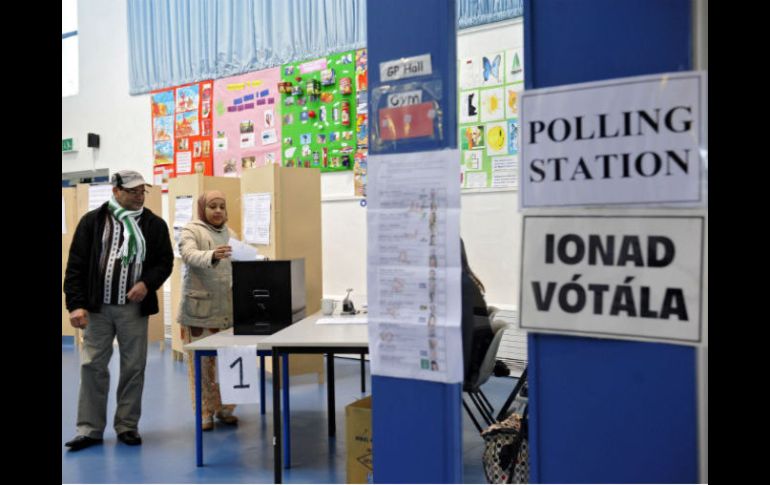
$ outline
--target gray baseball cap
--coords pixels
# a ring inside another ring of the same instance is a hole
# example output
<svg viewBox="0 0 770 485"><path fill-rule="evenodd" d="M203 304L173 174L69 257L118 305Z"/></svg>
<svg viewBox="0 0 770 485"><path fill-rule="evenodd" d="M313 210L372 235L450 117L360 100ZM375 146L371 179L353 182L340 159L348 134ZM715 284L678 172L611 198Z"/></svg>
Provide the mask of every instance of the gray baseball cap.
<svg viewBox="0 0 770 485"><path fill-rule="evenodd" d="M142 175L138 172L130 170L122 170L113 174L111 178L112 187L121 187L129 189L140 186L140 185L153 186L150 184L146 183Z"/></svg>

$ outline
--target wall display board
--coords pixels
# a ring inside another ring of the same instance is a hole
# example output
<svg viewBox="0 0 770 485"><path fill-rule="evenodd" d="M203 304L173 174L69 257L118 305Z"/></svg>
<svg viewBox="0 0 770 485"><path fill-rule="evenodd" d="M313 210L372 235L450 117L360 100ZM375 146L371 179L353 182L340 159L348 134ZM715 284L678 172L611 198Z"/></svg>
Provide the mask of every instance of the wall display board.
<svg viewBox="0 0 770 485"><path fill-rule="evenodd" d="M458 120L461 155L461 188L474 188L518 187L518 144L519 126L518 103L519 94L523 89L523 48L488 53L483 55L458 60L459 98L458 103L459 115Z"/></svg>
<svg viewBox="0 0 770 485"><path fill-rule="evenodd" d="M349 170L353 168L356 151L356 88L357 82L355 58L356 51L349 51L313 60L281 65L281 81L277 87L281 94L282 152L282 166L318 168L323 172Z"/></svg>
<svg viewBox="0 0 770 485"><path fill-rule="evenodd" d="M280 98L277 91L277 85L280 79L280 67L272 68L214 81L214 129L213 140L214 162L214 175L236 177L240 175L244 169L273 164L280 164L281 156L281 147Z"/></svg>
<svg viewBox="0 0 770 485"><path fill-rule="evenodd" d="M200 173L207 175L213 175L212 121L213 81L205 81L152 92L151 97L151 109L153 136L153 181L166 192L169 179L181 174Z"/></svg>

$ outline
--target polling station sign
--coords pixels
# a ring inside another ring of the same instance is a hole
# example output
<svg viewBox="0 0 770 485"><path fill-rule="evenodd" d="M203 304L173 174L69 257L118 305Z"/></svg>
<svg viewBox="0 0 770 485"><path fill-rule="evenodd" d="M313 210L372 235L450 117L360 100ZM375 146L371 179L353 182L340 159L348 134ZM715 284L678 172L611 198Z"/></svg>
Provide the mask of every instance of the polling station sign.
<svg viewBox="0 0 770 485"><path fill-rule="evenodd" d="M521 328L529 330L602 337L618 337L662 340L674 343L700 343L702 336L704 217L696 215L589 216L577 215L524 215L523 220L522 268L519 305Z"/></svg>
<svg viewBox="0 0 770 485"><path fill-rule="evenodd" d="M702 182L707 153L707 136L706 75L703 71L643 76L525 91L520 96L520 208L579 206L606 204L673 204L706 205Z"/></svg>

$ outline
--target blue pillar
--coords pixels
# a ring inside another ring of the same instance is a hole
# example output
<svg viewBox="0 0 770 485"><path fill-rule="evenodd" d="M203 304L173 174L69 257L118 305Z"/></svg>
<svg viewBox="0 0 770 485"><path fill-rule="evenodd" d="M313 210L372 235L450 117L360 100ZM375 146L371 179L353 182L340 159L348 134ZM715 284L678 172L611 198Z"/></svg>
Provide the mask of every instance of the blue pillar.
<svg viewBox="0 0 770 485"><path fill-rule="evenodd" d="M372 435L374 482L379 483L460 483L462 479L462 439L461 384L448 384L372 375ZM440 105L443 116L442 139L412 139L402 144L377 147L370 144L370 154L408 152L457 147L456 12L454 0L390 0L367 2L367 36L369 79L370 126L377 122L372 109L372 92L382 85L379 69L380 63L430 53L433 77L440 77L442 85ZM420 80L415 77L404 82Z"/></svg>
<svg viewBox="0 0 770 485"><path fill-rule="evenodd" d="M529 340L531 483L698 483L697 365L695 348L676 345L531 334ZM526 72L525 87L529 89L655 73L693 69L692 0L525 0L524 20Z"/></svg>

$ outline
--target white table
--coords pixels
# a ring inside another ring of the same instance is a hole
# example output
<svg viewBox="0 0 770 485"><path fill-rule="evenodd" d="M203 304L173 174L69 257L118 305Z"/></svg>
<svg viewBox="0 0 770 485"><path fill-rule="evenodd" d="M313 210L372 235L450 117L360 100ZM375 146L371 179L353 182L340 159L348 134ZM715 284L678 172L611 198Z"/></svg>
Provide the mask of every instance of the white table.
<svg viewBox="0 0 770 485"><path fill-rule="evenodd" d="M266 337L258 343L258 349L271 351L274 357L272 361L273 369L274 471L274 483L282 483L282 443L280 390L278 384L280 373L278 362L279 355L286 357L292 353L327 353L327 407L329 426L329 436L336 436L334 384L334 353L349 353L364 354L368 353L368 324L316 324L317 319L324 317L318 312L272 335ZM287 417L289 413L287 391L284 395ZM287 432L286 439L288 444L290 436ZM363 358L362 360L362 380L363 378ZM285 384L284 389L289 389Z"/></svg>

